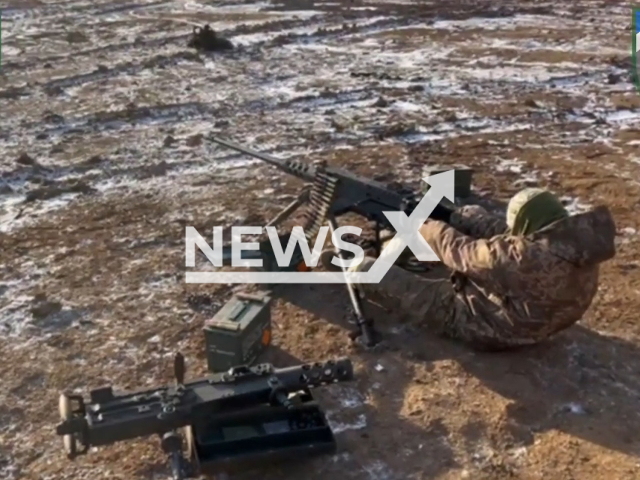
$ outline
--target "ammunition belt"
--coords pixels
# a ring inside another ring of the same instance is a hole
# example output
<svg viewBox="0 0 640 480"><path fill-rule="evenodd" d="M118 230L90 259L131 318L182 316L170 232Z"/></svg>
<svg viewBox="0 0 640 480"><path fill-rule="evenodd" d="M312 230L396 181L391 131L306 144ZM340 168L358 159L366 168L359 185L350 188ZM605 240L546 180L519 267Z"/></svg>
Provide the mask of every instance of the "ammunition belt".
<svg viewBox="0 0 640 480"><path fill-rule="evenodd" d="M304 214L305 222L304 229L307 240L310 241L315 238L321 227L327 223L327 215L334 200L337 181L335 178L327 174L324 166L318 166L312 187L310 192L309 201Z"/></svg>

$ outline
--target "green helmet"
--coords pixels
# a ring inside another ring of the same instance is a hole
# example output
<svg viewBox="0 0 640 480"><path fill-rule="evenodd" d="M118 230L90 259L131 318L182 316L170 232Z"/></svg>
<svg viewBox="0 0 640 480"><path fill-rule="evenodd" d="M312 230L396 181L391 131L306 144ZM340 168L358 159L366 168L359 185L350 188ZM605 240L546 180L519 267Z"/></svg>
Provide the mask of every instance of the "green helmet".
<svg viewBox="0 0 640 480"><path fill-rule="evenodd" d="M536 188L527 188L514 195L510 201L507 210L507 224L512 235L528 235L556 221L568 216L568 213L559 199L553 194L547 190Z"/></svg>

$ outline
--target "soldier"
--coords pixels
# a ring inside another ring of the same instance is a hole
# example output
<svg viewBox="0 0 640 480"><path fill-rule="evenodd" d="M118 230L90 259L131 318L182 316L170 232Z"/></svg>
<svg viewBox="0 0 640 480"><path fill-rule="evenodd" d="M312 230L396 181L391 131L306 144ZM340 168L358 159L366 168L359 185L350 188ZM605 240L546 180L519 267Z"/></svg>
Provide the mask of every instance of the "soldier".
<svg viewBox="0 0 640 480"><path fill-rule="evenodd" d="M576 323L589 307L598 288L599 264L615 256L614 240L616 228L609 210L603 206L584 213L570 216L561 203L552 193L539 189L525 189L514 196L508 206L506 222L478 206L467 206L453 211L448 222L429 220L421 227L420 233L444 264L453 272L450 279L432 280L417 275L394 265L379 284L359 284L366 297L408 319L416 321L435 333L458 340L480 350L500 350L537 343ZM376 259L366 256L364 261L351 270L367 272Z"/></svg>

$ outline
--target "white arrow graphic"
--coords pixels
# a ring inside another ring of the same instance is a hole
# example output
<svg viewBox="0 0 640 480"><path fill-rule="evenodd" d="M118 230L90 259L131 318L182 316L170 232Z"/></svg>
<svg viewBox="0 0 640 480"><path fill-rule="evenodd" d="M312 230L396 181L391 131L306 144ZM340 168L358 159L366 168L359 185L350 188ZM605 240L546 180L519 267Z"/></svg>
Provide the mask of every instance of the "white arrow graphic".
<svg viewBox="0 0 640 480"><path fill-rule="evenodd" d="M431 187L418 204L409 217L402 211L383 212L397 232L390 243L368 272L346 272L348 280L355 283L379 283L393 265L404 249L408 247L419 261L434 262L440 261L433 250L419 233L419 229L444 197L454 202L454 170L444 172L423 178ZM333 284L346 283L344 272L250 272L186 272L186 283L260 284Z"/></svg>
<svg viewBox="0 0 640 480"><path fill-rule="evenodd" d="M419 233L419 229L425 222L436 207L444 197L454 202L455 185L454 180L454 171L450 170L439 174L423 178L431 187L415 208L410 217L403 212L384 212L389 221L396 230L396 234L368 272L349 272L349 280L358 283L379 283L407 246L419 261L432 262L441 261L433 250Z"/></svg>

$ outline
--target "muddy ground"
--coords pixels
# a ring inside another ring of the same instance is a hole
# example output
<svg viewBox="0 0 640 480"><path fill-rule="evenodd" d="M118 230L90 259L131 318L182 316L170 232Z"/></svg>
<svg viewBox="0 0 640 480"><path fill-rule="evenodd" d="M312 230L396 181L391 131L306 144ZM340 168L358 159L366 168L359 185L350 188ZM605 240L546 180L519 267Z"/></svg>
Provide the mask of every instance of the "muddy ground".
<svg viewBox="0 0 640 480"><path fill-rule="evenodd" d="M618 228L618 256L603 267L601 288L591 309L581 323L539 347L511 354L476 354L396 322L392 316L372 311L388 345L382 352L363 352L349 346L345 316L348 300L342 285L282 287L274 307L275 344L269 358L279 365L349 354L357 368L357 381L319 392L337 434L339 454L286 469L275 469L253 478L386 480L415 479L631 479L640 478L640 273L638 232L640 220L640 98L632 85L630 71L630 9L619 1L360 1L263 3L199 1L2 1L2 72L0 79L0 355L4 364L0 394L0 479L135 479L168 478L157 440L147 439L99 449L72 463L64 458L59 438L54 435L59 390L85 391L109 383L126 389L170 381L170 356L179 349L188 357L191 377L205 373L202 324L229 295L230 286L185 285L184 227L189 224L206 233L213 225L262 224L295 196L301 183L257 162L214 145L209 136L222 135L261 150L306 161L323 160L383 179L405 181L418 189L424 166L463 164L475 168L475 192L503 200L525 185L545 186L561 195L573 212L605 203L613 210ZM185 47L193 22L207 21L239 47L229 54L199 55Z"/></svg>

